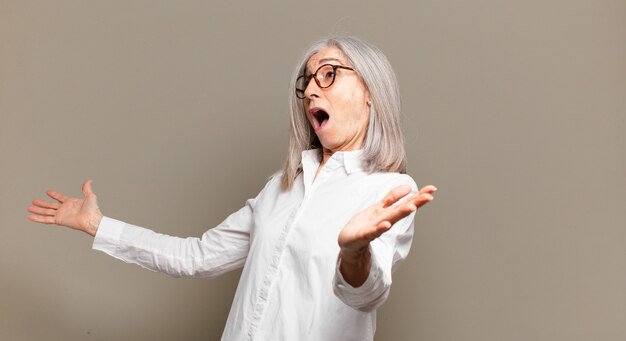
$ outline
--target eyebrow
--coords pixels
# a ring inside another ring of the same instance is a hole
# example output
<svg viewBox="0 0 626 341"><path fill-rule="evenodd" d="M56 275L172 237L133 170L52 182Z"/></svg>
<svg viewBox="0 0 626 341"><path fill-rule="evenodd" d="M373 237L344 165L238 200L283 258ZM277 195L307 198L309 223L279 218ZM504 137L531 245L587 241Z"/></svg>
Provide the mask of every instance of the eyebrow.
<svg viewBox="0 0 626 341"><path fill-rule="evenodd" d="M337 62L341 65L343 65L343 61L340 60L336 58L325 58L318 61L318 65L322 65L327 63L328 62L333 61ZM305 66L305 74L310 75L309 69L308 66Z"/></svg>

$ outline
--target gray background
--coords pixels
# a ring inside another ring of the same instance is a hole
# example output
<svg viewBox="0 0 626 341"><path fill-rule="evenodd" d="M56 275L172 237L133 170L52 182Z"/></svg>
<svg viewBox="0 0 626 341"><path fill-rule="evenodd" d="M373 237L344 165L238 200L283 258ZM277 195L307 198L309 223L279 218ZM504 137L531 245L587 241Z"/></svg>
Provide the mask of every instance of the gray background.
<svg viewBox="0 0 626 341"><path fill-rule="evenodd" d="M390 299L379 311L377 340L626 340L626 140L626 1L353 1L349 2L101 1L0 1L0 340L217 340L221 334L240 272L212 280L174 279L129 265L91 250L91 238L79 232L27 222L25 207L49 187L77 196L83 181L91 177L104 214L177 236L197 236L243 205L261 189L267 177L280 167L286 151L288 81L295 62L310 42L332 33L357 35L382 48L397 71L403 97L410 173L420 186L432 183L439 187L436 200L418 213L412 253L396 274Z"/></svg>

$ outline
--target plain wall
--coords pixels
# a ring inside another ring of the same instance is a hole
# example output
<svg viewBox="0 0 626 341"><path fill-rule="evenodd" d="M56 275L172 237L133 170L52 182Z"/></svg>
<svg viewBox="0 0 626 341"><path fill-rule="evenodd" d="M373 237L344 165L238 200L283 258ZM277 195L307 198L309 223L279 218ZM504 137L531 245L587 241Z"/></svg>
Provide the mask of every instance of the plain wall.
<svg viewBox="0 0 626 341"><path fill-rule="evenodd" d="M244 204L282 164L287 146L289 77L299 56L311 42L332 33L357 35L383 49L398 74L402 94L410 173L420 186L432 183L440 188L434 201L418 213L411 254L395 275L390 300L379 310L377 340L626 340L626 74L626 1L449 1L431 0L318 2L129 1L4 1L0 3L0 340L217 340L221 335L240 273L236 272L214 280L175 279L126 264L91 249L92 238L76 231L27 222L26 206L50 187L77 197L82 182L91 177L104 214L176 236L198 236Z"/></svg>

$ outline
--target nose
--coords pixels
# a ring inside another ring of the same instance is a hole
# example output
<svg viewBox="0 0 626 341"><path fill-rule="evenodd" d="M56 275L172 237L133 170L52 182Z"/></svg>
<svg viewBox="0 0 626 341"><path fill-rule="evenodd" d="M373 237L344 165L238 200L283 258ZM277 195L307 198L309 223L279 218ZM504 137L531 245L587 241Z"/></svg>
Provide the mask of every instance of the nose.
<svg viewBox="0 0 626 341"><path fill-rule="evenodd" d="M314 98L319 98L320 92L321 94L321 89L318 85L316 81L312 78L309 82L304 92L305 98L310 99Z"/></svg>

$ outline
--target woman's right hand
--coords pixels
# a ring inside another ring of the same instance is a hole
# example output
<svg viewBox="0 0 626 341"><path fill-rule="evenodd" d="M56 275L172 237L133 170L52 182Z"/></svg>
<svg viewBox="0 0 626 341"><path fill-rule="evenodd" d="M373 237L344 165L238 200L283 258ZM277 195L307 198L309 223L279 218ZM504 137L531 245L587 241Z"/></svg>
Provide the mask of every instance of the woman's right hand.
<svg viewBox="0 0 626 341"><path fill-rule="evenodd" d="M92 180L87 180L83 185L82 190L85 198L72 198L52 190L47 190L47 195L56 200L58 202L53 202L37 199L33 200L32 205L28 206L28 211L32 213L28 217L30 221L47 224L55 224L65 226L82 231L94 237L103 216L98 206L96 196L91 189Z"/></svg>

